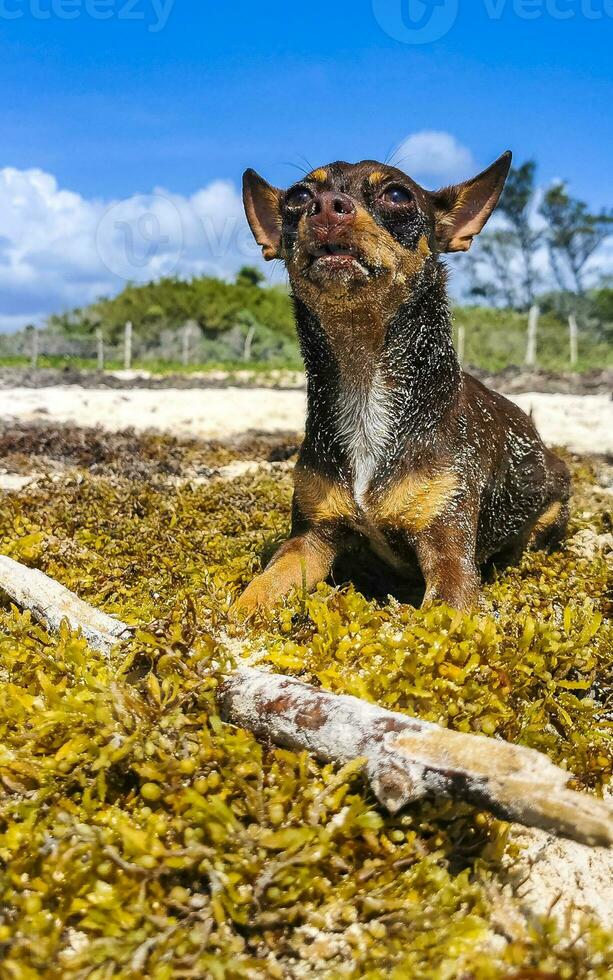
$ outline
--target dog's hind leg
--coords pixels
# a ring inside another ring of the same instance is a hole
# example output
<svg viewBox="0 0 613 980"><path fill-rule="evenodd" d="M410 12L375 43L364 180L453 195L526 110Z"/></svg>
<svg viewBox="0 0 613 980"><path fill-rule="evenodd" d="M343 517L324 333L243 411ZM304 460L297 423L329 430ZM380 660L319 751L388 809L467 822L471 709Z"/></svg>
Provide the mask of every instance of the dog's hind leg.
<svg viewBox="0 0 613 980"><path fill-rule="evenodd" d="M530 550L554 550L563 540L566 533L569 517L569 506L568 501L558 501L552 503L539 517L534 524L527 544Z"/></svg>
<svg viewBox="0 0 613 980"><path fill-rule="evenodd" d="M532 550L552 550L562 542L566 533L570 512L569 501L571 486L571 480L569 471L564 461L549 451L547 455L549 489L548 502L537 518L529 534L528 547Z"/></svg>

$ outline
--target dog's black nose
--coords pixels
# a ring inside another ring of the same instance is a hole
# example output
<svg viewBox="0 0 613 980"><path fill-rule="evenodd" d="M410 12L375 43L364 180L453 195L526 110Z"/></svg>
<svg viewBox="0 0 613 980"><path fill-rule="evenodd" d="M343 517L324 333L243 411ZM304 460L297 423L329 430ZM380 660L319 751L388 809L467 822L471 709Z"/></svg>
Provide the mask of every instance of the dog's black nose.
<svg viewBox="0 0 613 980"><path fill-rule="evenodd" d="M354 217L356 208L352 198L345 194L331 191L325 191L316 195L310 203L306 213L312 224L329 226L341 224Z"/></svg>

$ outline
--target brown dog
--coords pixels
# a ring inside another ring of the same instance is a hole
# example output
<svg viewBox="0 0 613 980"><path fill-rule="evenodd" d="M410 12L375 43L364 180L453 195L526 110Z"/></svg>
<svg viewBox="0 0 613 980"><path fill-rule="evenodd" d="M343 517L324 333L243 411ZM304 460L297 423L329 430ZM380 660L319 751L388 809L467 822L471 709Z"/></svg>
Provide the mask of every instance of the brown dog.
<svg viewBox="0 0 613 980"><path fill-rule="evenodd" d="M250 226L267 259L282 258L287 266L295 304L297 327L308 378L306 436L296 468L291 536L236 603L236 612L246 616L274 603L294 587L311 587L328 576L334 559L357 534L367 537L374 551L399 570L407 569L416 557L426 582L425 601L440 600L460 609L472 608L479 601L479 567L487 560L519 555L527 545L552 546L563 537L568 517L569 475L565 464L545 448L530 419L514 405L461 371L452 343L451 320L441 253L467 250L492 213L501 194L512 160L509 152L481 174L464 184L428 193L398 169L367 160L354 165L338 162L318 169L285 192L271 186L250 169L244 174L244 203Z"/></svg>

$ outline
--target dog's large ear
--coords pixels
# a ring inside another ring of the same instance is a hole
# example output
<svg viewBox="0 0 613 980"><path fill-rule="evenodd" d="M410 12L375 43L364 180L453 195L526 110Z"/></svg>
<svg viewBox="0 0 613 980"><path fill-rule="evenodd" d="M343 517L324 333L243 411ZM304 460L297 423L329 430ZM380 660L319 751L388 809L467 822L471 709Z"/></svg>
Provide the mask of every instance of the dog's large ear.
<svg viewBox="0 0 613 980"><path fill-rule="evenodd" d="M468 251L475 236L480 233L499 201L510 169L512 158L511 152L506 152L491 166L473 179L429 194L435 210L437 243L442 252L453 252Z"/></svg>
<svg viewBox="0 0 613 980"><path fill-rule="evenodd" d="M247 169L243 176L243 199L246 215L252 232L257 243L261 246L264 258L270 260L280 257L281 235L281 203L282 191L269 184L252 169Z"/></svg>

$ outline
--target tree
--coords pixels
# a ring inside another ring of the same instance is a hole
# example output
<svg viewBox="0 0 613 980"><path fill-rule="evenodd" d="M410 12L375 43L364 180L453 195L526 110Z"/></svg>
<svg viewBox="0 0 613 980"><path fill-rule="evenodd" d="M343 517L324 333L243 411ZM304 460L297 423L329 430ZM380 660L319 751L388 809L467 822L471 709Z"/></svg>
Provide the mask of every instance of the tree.
<svg viewBox="0 0 613 980"><path fill-rule="evenodd" d="M603 287L593 291L590 296L593 314L600 322L613 325L613 287Z"/></svg>
<svg viewBox="0 0 613 980"><path fill-rule="evenodd" d="M541 203L537 209L536 163L530 160L511 170L497 210L505 224L484 233L473 255L468 256L469 293L472 297L524 311L535 302L543 278L537 270L537 255L544 259L545 248L549 262L549 281L553 280L560 291L554 304L557 312L565 315L577 309L577 297L584 300L586 269L589 261L608 236L613 234L613 211L604 209L592 214L585 202L571 197L564 182L557 182L547 190ZM569 304L569 294L574 294L574 300Z"/></svg>
<svg viewBox="0 0 613 980"><path fill-rule="evenodd" d="M533 225L533 209L536 187L535 183L536 165L535 160L529 160L516 168L511 168L498 208L499 212L505 217L511 229L514 233L521 271L522 305L525 309L534 303L538 282L538 278L535 268L535 255L542 241L542 232Z"/></svg>
<svg viewBox="0 0 613 980"><path fill-rule="evenodd" d="M498 208L498 213L504 220L502 227L495 227L482 235L473 255L468 257L468 273L471 285L469 291L473 297L484 299L512 308L523 310L533 305L539 283L539 277L536 270L536 254L542 244L543 231L534 225L536 186L535 182L536 164L530 159L517 168L511 168Z"/></svg>
<svg viewBox="0 0 613 980"><path fill-rule="evenodd" d="M469 295L476 300L484 300L488 303L500 303L508 308L516 308L522 305L521 292L518 288L517 279L513 269L516 250L514 233L507 229L497 229L483 235L477 252L468 265L468 273L470 282Z"/></svg>
<svg viewBox="0 0 613 980"><path fill-rule="evenodd" d="M256 267L247 265L242 267L238 272L235 280L237 285L243 285L260 286L265 280L264 274Z"/></svg>
<svg viewBox="0 0 613 980"><path fill-rule="evenodd" d="M613 211L601 210L597 215L590 212L586 203L570 196L564 183L560 182L550 187L543 200L540 211L547 224L546 238L553 272L561 291L572 291L582 297L585 292L585 268L588 261L608 236L613 233Z"/></svg>

